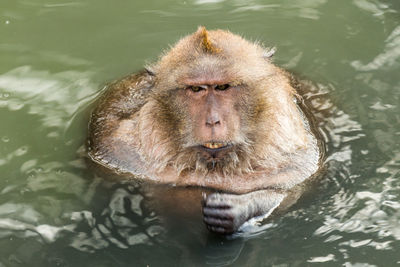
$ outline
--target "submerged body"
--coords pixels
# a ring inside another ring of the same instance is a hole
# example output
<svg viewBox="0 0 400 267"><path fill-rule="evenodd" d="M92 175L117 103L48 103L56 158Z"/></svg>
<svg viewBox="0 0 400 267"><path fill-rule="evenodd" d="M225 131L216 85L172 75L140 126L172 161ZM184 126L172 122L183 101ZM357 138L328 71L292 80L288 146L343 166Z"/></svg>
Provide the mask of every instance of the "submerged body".
<svg viewBox="0 0 400 267"><path fill-rule="evenodd" d="M208 31L201 27L197 32L182 39L155 64L144 71L129 76L112 84L101 98L91 117L88 144L89 156L96 162L117 172L160 183L182 186L195 186L225 191L208 195L203 204L204 221L210 230L221 233L233 233L247 220L258 215L268 214L282 202L288 191L308 178L318 170L320 153L316 139L309 127L309 123L297 103L300 98L293 87L290 75L269 62L273 52L227 31Z"/></svg>

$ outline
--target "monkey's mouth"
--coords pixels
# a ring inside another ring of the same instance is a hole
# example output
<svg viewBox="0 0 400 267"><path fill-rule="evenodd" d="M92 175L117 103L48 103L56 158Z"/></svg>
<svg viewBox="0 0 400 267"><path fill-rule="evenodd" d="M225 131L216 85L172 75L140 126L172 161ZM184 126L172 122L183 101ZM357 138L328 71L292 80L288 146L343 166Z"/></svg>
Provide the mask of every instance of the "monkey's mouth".
<svg viewBox="0 0 400 267"><path fill-rule="evenodd" d="M207 142L209 143L204 143L202 146L208 149L219 149L227 147L228 145L227 143L213 142Z"/></svg>
<svg viewBox="0 0 400 267"><path fill-rule="evenodd" d="M211 164L210 166L206 165L212 169L214 169L218 161L219 162L223 162L228 156L230 152L234 149L234 145L233 143L223 142L216 142L211 141L197 146L198 156L200 156L201 160L202 161L208 163L206 164Z"/></svg>
<svg viewBox="0 0 400 267"><path fill-rule="evenodd" d="M231 143L221 142L208 142L199 146L201 149L202 150L207 153L207 155L212 157L213 158L221 157L221 156L225 155L225 153L229 151L233 146Z"/></svg>

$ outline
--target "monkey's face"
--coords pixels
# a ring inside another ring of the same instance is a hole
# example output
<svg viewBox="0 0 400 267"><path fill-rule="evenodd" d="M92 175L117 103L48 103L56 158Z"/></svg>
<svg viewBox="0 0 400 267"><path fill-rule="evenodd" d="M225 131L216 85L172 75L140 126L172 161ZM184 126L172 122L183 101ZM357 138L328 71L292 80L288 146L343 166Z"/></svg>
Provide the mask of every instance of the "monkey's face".
<svg viewBox="0 0 400 267"><path fill-rule="evenodd" d="M235 107L238 92L238 88L232 86L228 83L223 83L219 82L214 84L192 83L184 89L184 94L187 104L188 118L191 125L190 129L192 133L192 139L187 141L189 146L194 146L205 154L215 158L222 157L224 151L228 151L237 141L240 128L240 118L238 112Z"/></svg>
<svg viewBox="0 0 400 267"><path fill-rule="evenodd" d="M151 140L157 140L157 146L152 146L150 154L156 154L157 158L163 159L167 158L168 162L163 165L175 166L179 173L184 170L192 171L218 172L226 174L251 171L257 164L258 158L257 141L264 140L259 134L265 128L265 121L269 116L262 116L268 108L265 95L265 81L273 71L273 67L264 57L264 49L256 45L247 42L237 36L214 32L209 37L208 32L200 31L198 33L181 41L165 55L161 59L153 68L156 77L153 91L158 104L153 106L157 111L151 112L158 122L160 134ZM161 156L152 151L165 151Z"/></svg>
<svg viewBox="0 0 400 267"><path fill-rule="evenodd" d="M169 108L175 115L176 119L179 123L172 129L168 131L180 137L175 141L176 149L180 154L177 161L185 161L185 164L180 164L199 171L217 171L227 173L233 172L238 166L243 158L249 158L244 153L249 144L249 141L246 135L246 126L244 122L248 120L246 116L247 112L244 111L247 97L242 86L231 83L227 80L203 79L185 79L185 86L175 91L173 108Z"/></svg>

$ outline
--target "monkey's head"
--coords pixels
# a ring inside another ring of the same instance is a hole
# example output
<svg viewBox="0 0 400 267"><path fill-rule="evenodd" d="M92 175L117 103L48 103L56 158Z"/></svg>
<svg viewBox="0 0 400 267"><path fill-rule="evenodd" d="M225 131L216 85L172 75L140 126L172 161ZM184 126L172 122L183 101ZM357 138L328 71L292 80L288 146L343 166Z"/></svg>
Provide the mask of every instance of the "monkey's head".
<svg viewBox="0 0 400 267"><path fill-rule="evenodd" d="M141 123L142 136L141 140L142 152L149 160L153 159L160 169L167 166L173 166L180 172L184 171L211 172L225 174L249 172L261 165L266 164L265 160L273 153L280 154L280 149L275 149L270 136L280 134L278 128L279 113L275 111L281 109L284 115L286 109L279 106L292 101L293 93L291 87L286 88L287 79L269 60L273 52L227 31L208 31L201 26L195 33L182 39L159 59L157 63L149 68L151 73L155 76L155 82L149 102L142 111L145 121Z"/></svg>

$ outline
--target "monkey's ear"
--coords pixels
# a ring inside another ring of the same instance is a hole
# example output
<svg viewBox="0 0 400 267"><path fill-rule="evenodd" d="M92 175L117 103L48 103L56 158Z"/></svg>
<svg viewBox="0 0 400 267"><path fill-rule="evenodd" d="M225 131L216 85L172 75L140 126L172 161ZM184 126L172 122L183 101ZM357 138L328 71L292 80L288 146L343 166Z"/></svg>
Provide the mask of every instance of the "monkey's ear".
<svg viewBox="0 0 400 267"><path fill-rule="evenodd" d="M264 59L269 59L273 57L277 49L275 48L277 47L271 47L273 48L269 48L264 51L263 56Z"/></svg>
<svg viewBox="0 0 400 267"><path fill-rule="evenodd" d="M155 76L155 73L152 67L148 66L147 65L144 69L146 73L152 76Z"/></svg>

